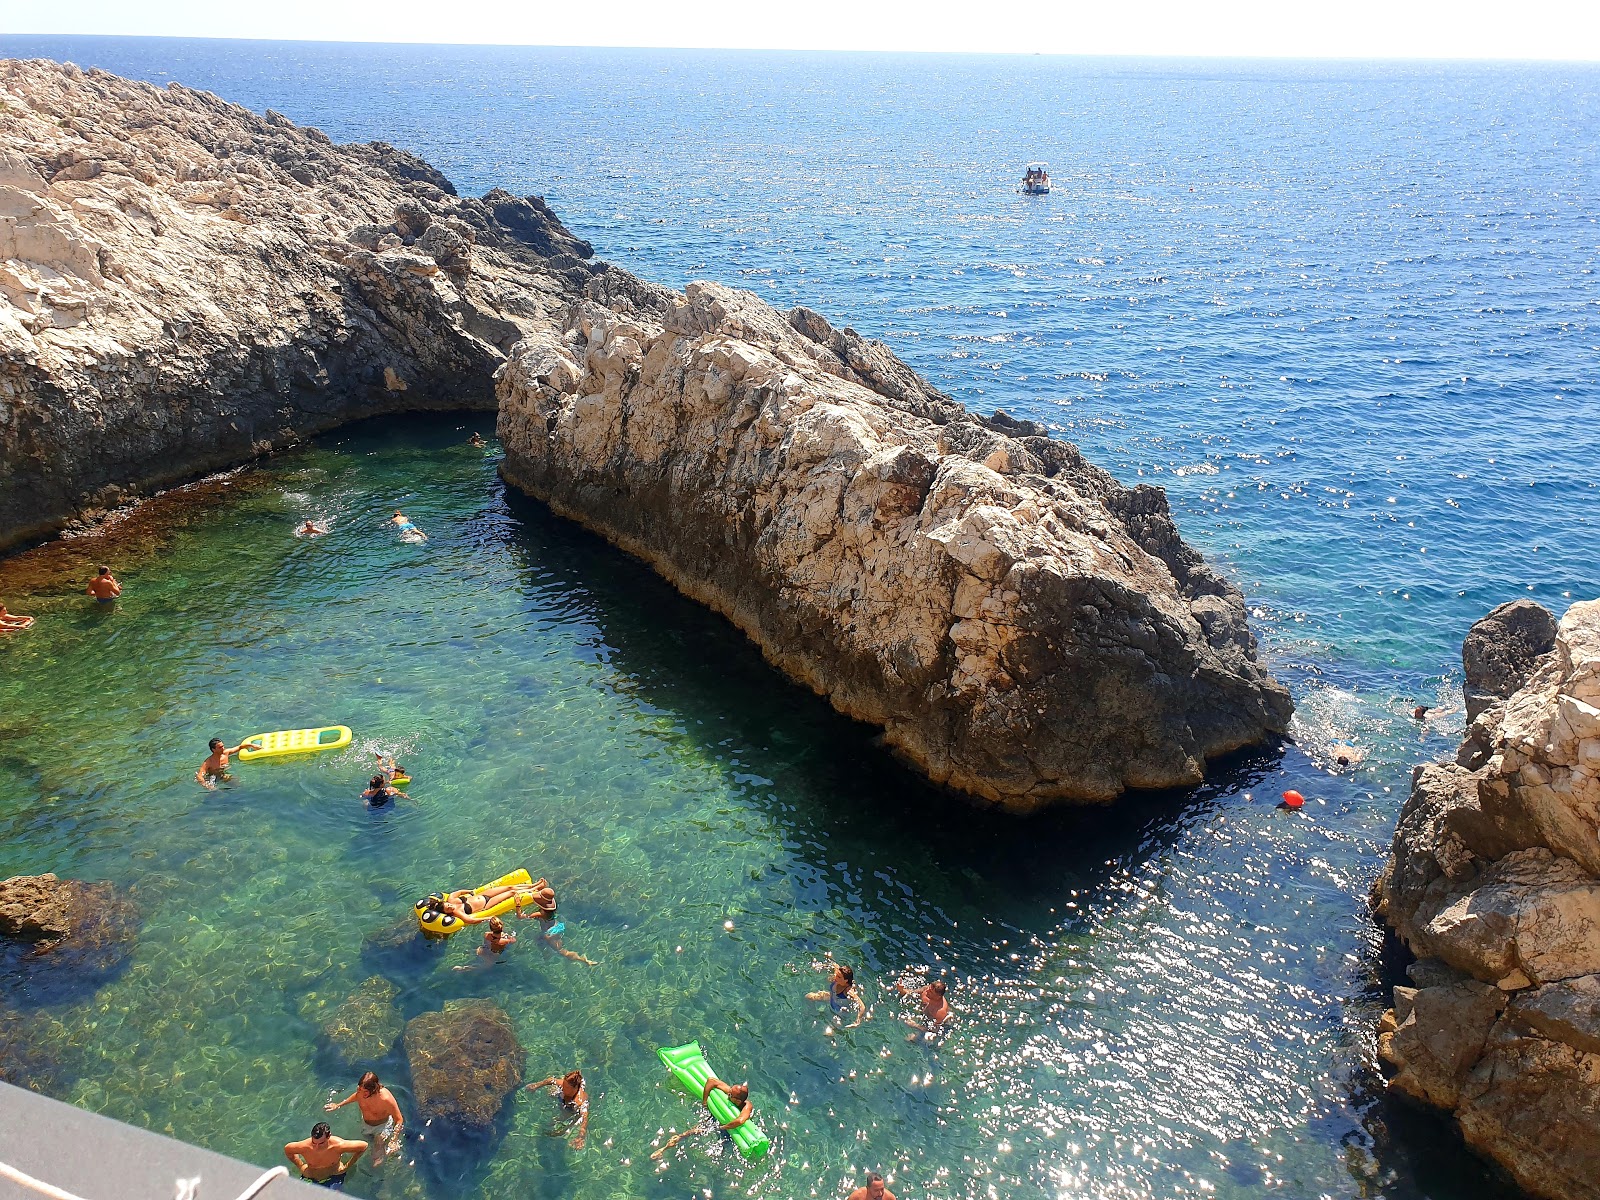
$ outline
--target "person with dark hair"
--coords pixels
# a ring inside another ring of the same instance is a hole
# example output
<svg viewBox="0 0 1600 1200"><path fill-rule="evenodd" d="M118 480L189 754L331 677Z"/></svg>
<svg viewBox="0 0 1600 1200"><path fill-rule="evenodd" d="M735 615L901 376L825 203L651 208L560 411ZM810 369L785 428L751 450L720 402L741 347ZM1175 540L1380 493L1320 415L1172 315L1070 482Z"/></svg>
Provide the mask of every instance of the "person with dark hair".
<svg viewBox="0 0 1600 1200"><path fill-rule="evenodd" d="M369 1070L362 1075L354 1092L343 1100L326 1104L325 1111L332 1112L353 1102L357 1105L366 1126L366 1132L376 1147L370 1162L374 1168L383 1161L387 1153L398 1153L405 1119L392 1093L382 1085L376 1073Z"/></svg>
<svg viewBox="0 0 1600 1200"><path fill-rule="evenodd" d="M833 1016L842 1017L853 1004L857 1010L857 1018L848 1028L854 1028L862 1023L866 1014L866 1007L856 986L852 967L834 963L830 953L825 961L812 963L818 970L831 970L833 974L828 990L808 993L806 999L813 1001L828 1001Z"/></svg>
<svg viewBox="0 0 1600 1200"><path fill-rule="evenodd" d="M915 1030L928 1034L936 1033L949 1018L951 1014L946 998L946 984L942 981L934 981L917 992L927 1024L923 1025L908 1019L906 1023ZM911 990L905 987L903 983L896 982L896 990L903 995L912 995Z"/></svg>
<svg viewBox="0 0 1600 1200"><path fill-rule="evenodd" d="M857 1188L849 1194L848 1200L896 1200L895 1195L886 1188L883 1177L875 1172L868 1172L865 1186Z"/></svg>
<svg viewBox="0 0 1600 1200"><path fill-rule="evenodd" d="M113 577L110 566L101 565L98 569L98 573L86 587L85 592L94 598L97 603L109 604L115 601L122 591L121 584Z"/></svg>
<svg viewBox="0 0 1600 1200"><path fill-rule="evenodd" d="M391 519L391 523L397 527L403 541L427 541L427 536L398 508Z"/></svg>
<svg viewBox="0 0 1600 1200"><path fill-rule="evenodd" d="M380 773L370 778L368 787L361 795L367 807L376 809L385 806L397 798L410 799L407 794L397 789Z"/></svg>
<svg viewBox="0 0 1600 1200"><path fill-rule="evenodd" d="M352 1141L334 1137L327 1122L318 1122L313 1127L309 1139L285 1144L284 1151L286 1157L300 1172L302 1179L333 1190L343 1191L347 1173L368 1149L368 1143L364 1141Z"/></svg>
<svg viewBox="0 0 1600 1200"><path fill-rule="evenodd" d="M0 603L0 631L5 631L25 629L33 625L35 620L32 616L10 613L5 604Z"/></svg>
<svg viewBox="0 0 1600 1200"><path fill-rule="evenodd" d="M708 1078L702 1091L702 1105L707 1101L712 1090L720 1090L737 1106L738 1112L734 1119L724 1124L719 1124L714 1127L727 1133L749 1121L754 1114L748 1084L729 1085L713 1075ZM666 1142L651 1155L651 1159L659 1159L678 1142L707 1127L702 1123L671 1135Z"/></svg>
<svg viewBox="0 0 1600 1200"><path fill-rule="evenodd" d="M557 1099L562 1115L569 1119L568 1130L572 1118L578 1121L578 1134L572 1143L573 1149L582 1149L585 1141L589 1116L589 1099L581 1071L574 1069L562 1077L552 1076L538 1082L527 1085L526 1091L535 1091L548 1086L559 1084Z"/></svg>
<svg viewBox="0 0 1600 1200"><path fill-rule="evenodd" d="M261 747L259 743L245 741L229 749L220 738L212 738L208 744L210 754L196 772L196 780L208 789L215 790L217 780L225 782L232 780L227 770L231 756L246 748L258 751Z"/></svg>

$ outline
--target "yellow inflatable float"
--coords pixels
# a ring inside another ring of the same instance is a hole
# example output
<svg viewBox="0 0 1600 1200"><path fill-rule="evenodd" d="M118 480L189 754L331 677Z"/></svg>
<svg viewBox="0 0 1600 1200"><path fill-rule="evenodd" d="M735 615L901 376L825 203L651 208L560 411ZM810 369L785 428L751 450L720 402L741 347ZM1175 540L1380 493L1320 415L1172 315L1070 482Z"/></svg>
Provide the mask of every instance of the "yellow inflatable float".
<svg viewBox="0 0 1600 1200"><path fill-rule="evenodd" d="M467 927L469 923L442 909L436 901L443 901L445 893L435 893L417 901L413 907L422 933L434 937L448 937ZM493 916L500 916L522 907L534 906L535 900L531 892L520 895L506 895L493 904L473 911L472 916L486 919ZM472 890L472 895L481 896L496 889L531 885L533 881L526 869L519 869Z"/></svg>
<svg viewBox="0 0 1600 1200"><path fill-rule="evenodd" d="M245 739L243 744L252 743L262 748L258 749L241 748L237 757L243 761L340 749L348 745L352 739L352 731L347 725L291 730L257 734Z"/></svg>

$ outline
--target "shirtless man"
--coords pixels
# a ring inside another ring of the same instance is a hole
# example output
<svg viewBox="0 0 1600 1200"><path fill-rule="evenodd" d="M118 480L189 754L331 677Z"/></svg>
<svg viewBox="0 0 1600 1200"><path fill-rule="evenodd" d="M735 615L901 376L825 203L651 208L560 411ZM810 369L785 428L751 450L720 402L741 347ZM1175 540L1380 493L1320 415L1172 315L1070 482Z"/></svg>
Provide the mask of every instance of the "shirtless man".
<svg viewBox="0 0 1600 1200"><path fill-rule="evenodd" d="M227 770L231 756L246 748L257 750L261 748L259 743L245 741L232 748L227 748L221 739L214 738L207 744L211 754L196 771L196 781L211 790L215 790L217 780L226 781L232 779Z"/></svg>
<svg viewBox="0 0 1600 1200"><path fill-rule="evenodd" d="M851 1192L846 1200L896 1200L895 1194L887 1190L882 1176L874 1172L869 1172L866 1185L858 1188Z"/></svg>
<svg viewBox="0 0 1600 1200"><path fill-rule="evenodd" d="M120 584L113 576L109 566L101 565L96 576L92 579L85 589L85 593L91 596L99 603L111 603L121 594L122 588Z"/></svg>
<svg viewBox="0 0 1600 1200"><path fill-rule="evenodd" d="M485 447L487 443L480 433L474 432L469 439L469 445L477 448L481 448Z"/></svg>
<svg viewBox="0 0 1600 1200"><path fill-rule="evenodd" d="M582 1149L585 1141L589 1116L589 1099L581 1072L573 1069L563 1077L552 1076L527 1086L526 1091L535 1091L548 1086L559 1084L558 1095L558 1104L563 1116L579 1118L578 1136L572 1142L573 1149Z"/></svg>
<svg viewBox="0 0 1600 1200"><path fill-rule="evenodd" d="M738 1113L732 1121L717 1126L720 1130L728 1132L748 1122L753 1117L753 1105L749 1097L748 1084L729 1085L712 1075L707 1080L702 1092L702 1103L706 1102L713 1089L723 1091L738 1108ZM675 1133L658 1149L652 1153L651 1158L658 1159L680 1141L699 1131L703 1126L697 1125L683 1131Z"/></svg>
<svg viewBox="0 0 1600 1200"><path fill-rule="evenodd" d="M403 539L406 538L423 541L427 540L427 535L417 528L401 510L397 509L391 519L391 523L397 527Z"/></svg>
<svg viewBox="0 0 1600 1200"><path fill-rule="evenodd" d="M305 1180L333 1190L343 1191L346 1175L369 1146L366 1141L350 1141L332 1136L330 1128L325 1122L319 1122L312 1128L310 1139L286 1144L284 1150L286 1157L298 1169Z"/></svg>
<svg viewBox="0 0 1600 1200"><path fill-rule="evenodd" d="M328 529L308 518L296 532L296 536L307 537L314 537L328 533Z"/></svg>
<svg viewBox="0 0 1600 1200"><path fill-rule="evenodd" d="M922 1006L927 1025L921 1025L909 1020L905 1022L915 1030L929 1034L937 1032L939 1028L951 1015L946 999L946 984L942 981L933 981L917 993ZM911 991L905 987L903 983L896 982L896 990L903 995L912 995Z"/></svg>
<svg viewBox="0 0 1600 1200"><path fill-rule="evenodd" d="M375 1168L383 1162L387 1153L398 1152L401 1141L404 1118L392 1093L380 1083L379 1077L371 1070L362 1075L354 1092L343 1100L326 1104L325 1111L332 1112L353 1102L357 1105L366 1126L366 1133L376 1146L369 1163Z"/></svg>

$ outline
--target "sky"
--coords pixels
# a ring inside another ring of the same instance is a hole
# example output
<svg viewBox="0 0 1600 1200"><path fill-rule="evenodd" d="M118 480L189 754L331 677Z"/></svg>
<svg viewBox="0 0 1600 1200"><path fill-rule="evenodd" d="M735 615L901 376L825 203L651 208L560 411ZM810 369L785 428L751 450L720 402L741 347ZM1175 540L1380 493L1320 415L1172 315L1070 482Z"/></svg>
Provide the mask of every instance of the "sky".
<svg viewBox="0 0 1600 1200"><path fill-rule="evenodd" d="M802 4L753 0L609 0L595 5L533 0L475 0L450 6L430 0L275 0L269 3L219 3L215 0L79 0L51 5L0 0L0 34L110 34L383 42L670 47L1289 57L1546 59L1600 61L1600 0L1234 0L809 0Z"/></svg>

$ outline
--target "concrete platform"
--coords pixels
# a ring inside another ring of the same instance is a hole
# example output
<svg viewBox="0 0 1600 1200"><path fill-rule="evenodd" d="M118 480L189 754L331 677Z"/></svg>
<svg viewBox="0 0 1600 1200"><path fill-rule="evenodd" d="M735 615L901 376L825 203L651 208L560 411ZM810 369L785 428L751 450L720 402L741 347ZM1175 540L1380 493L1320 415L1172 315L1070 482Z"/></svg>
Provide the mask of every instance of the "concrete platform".
<svg viewBox="0 0 1600 1200"><path fill-rule="evenodd" d="M178 1200L178 1180L201 1179L196 1190L185 1200L235 1200L267 1170L100 1116L0 1081L0 1162L84 1200ZM330 1192L294 1179L278 1178L257 1193L258 1200L326 1200ZM0 1176L0 1200L41 1200L41 1193Z"/></svg>

